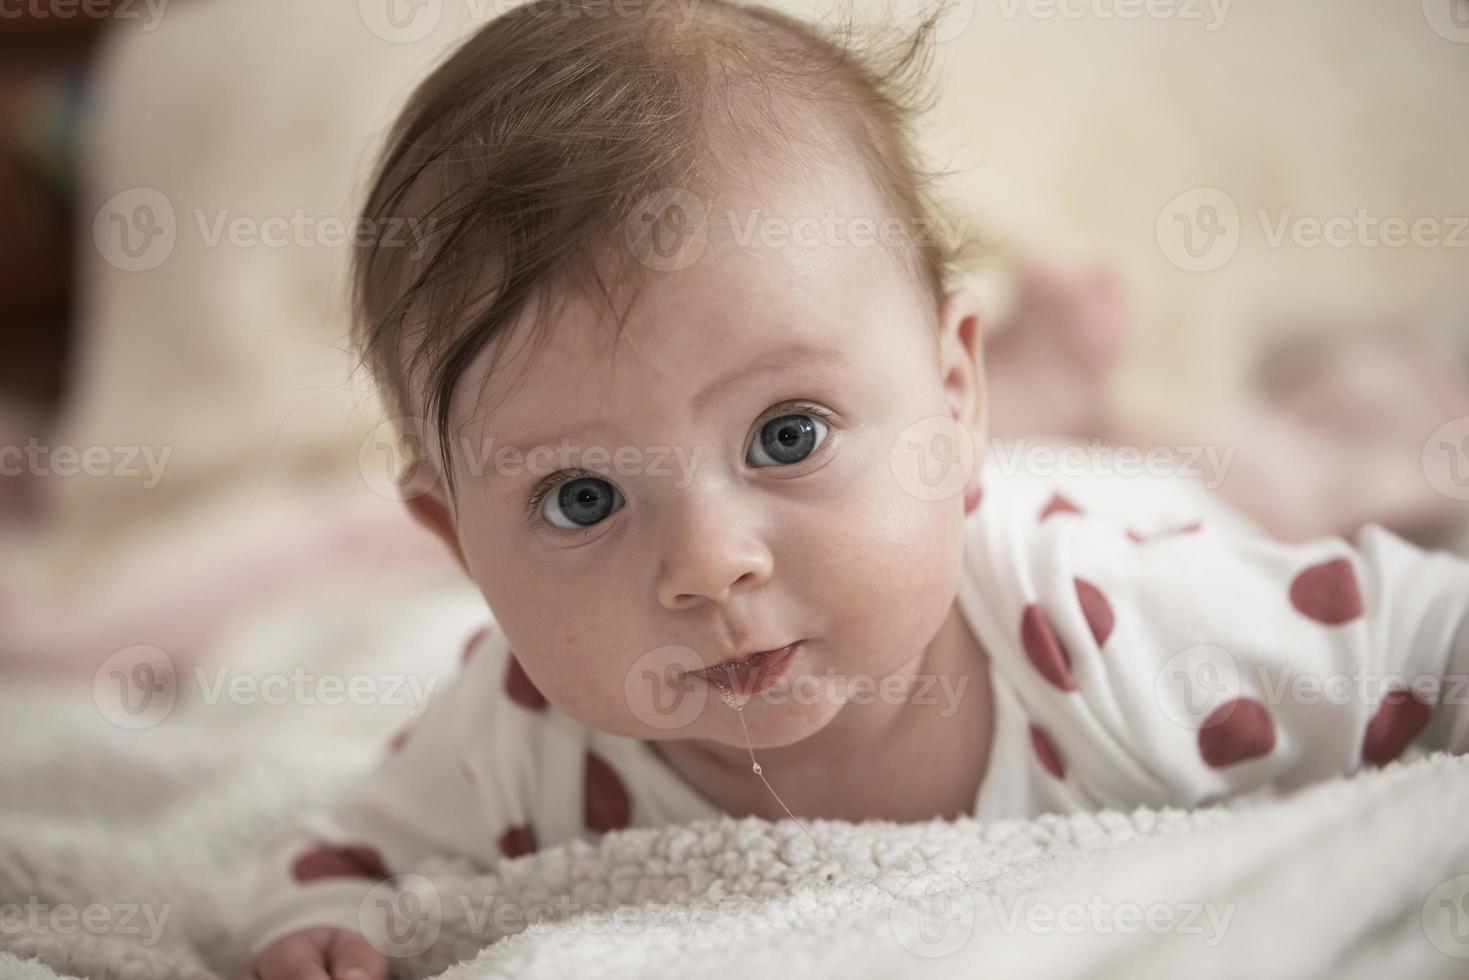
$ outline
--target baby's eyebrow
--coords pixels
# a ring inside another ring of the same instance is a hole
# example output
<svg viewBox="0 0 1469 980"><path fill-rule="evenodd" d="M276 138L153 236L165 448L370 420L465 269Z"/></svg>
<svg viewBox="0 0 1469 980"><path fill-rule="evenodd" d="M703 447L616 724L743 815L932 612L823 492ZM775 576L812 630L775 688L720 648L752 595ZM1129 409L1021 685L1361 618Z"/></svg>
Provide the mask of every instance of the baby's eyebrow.
<svg viewBox="0 0 1469 980"><path fill-rule="evenodd" d="M842 367L847 365L847 359L839 348L812 344L800 341L791 341L776 349L759 355L746 364L729 372L713 381L691 399L691 408L696 412L712 393L722 387L732 386L752 374L805 367Z"/></svg>
<svg viewBox="0 0 1469 980"><path fill-rule="evenodd" d="M801 369L829 369L848 366L849 360L839 348L815 345L800 341L792 341L770 351L762 353L747 363L726 373L708 384L690 400L691 409L697 412L702 403L718 390L732 386L751 375ZM538 447L559 445L561 439L569 440L589 429L591 425L579 425L550 438L497 443L502 450L523 457ZM616 424L608 424L607 431L617 432Z"/></svg>

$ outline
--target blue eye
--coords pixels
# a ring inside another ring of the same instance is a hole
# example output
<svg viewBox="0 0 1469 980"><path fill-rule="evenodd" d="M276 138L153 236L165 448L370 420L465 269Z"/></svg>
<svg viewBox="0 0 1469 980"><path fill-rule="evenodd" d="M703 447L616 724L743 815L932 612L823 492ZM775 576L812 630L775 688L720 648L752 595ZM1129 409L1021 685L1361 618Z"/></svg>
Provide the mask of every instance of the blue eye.
<svg viewBox="0 0 1469 980"><path fill-rule="evenodd" d="M828 432L828 425L814 414L802 412L783 415L772 419L763 424L751 446L751 457L758 449L769 462L747 457L753 466L784 466L800 462L810 456L822 444Z"/></svg>
<svg viewBox="0 0 1469 980"><path fill-rule="evenodd" d="M615 511L623 501L620 493L607 481L595 476L581 476L556 486L538 490L531 503L532 512L538 508L549 523L563 530L576 530L594 526Z"/></svg>

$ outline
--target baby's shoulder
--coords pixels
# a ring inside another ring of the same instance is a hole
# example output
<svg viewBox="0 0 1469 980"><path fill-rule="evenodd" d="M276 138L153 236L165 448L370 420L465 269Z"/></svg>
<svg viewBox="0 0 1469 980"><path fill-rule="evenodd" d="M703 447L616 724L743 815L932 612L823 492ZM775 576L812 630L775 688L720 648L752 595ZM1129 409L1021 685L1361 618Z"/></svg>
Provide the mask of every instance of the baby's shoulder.
<svg viewBox="0 0 1469 980"><path fill-rule="evenodd" d="M461 676L455 680L460 690L454 714L460 743L467 747L469 765L497 783L524 786L560 769L568 745L584 745L590 736L586 727L555 707L532 680L513 646L497 623L491 622L475 632L465 643L461 655Z"/></svg>

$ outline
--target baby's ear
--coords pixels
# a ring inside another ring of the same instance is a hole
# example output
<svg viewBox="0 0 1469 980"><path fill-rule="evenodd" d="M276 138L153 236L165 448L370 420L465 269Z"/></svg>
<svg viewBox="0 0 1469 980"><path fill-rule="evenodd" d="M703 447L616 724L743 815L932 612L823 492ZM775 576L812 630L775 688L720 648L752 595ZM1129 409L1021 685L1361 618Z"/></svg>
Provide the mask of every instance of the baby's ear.
<svg viewBox="0 0 1469 980"><path fill-rule="evenodd" d="M440 485L436 484L425 492L406 497L404 501L411 515L444 542L467 575L468 569L451 511L442 499Z"/></svg>
<svg viewBox="0 0 1469 980"><path fill-rule="evenodd" d="M980 301L973 291L961 287L947 294L940 309L939 320L939 355L941 375L947 396L956 419L968 425L977 440L983 442L988 428L987 389L983 373L983 350Z"/></svg>

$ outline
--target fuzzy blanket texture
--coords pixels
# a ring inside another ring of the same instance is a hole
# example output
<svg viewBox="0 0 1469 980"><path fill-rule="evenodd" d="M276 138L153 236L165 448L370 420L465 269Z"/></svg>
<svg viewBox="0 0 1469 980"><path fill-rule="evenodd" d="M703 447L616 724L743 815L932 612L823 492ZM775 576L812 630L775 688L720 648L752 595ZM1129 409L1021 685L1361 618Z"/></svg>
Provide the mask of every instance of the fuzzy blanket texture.
<svg viewBox="0 0 1469 980"><path fill-rule="evenodd" d="M1260 798L1197 811L1140 809L983 824L970 820L918 824L809 822L814 841L794 823L728 819L614 833L593 844L577 840L504 864L489 874L446 859L430 861L397 880L389 928L402 975L453 980L494 977L924 976L969 976L981 969L1006 977L1241 976L1462 976L1469 965L1469 760L1436 754L1274 799ZM229 976L240 962L230 932L247 900L252 861L263 838L332 792L376 751L387 724L380 713L289 706L285 716L247 704L216 704L201 712L181 698L166 724L126 731L102 716L93 698L22 684L5 686L0 704L18 741L0 762L0 793L8 812L0 839L0 977L189 980ZM464 596L425 598L419 611L450 620L473 609Z"/></svg>

